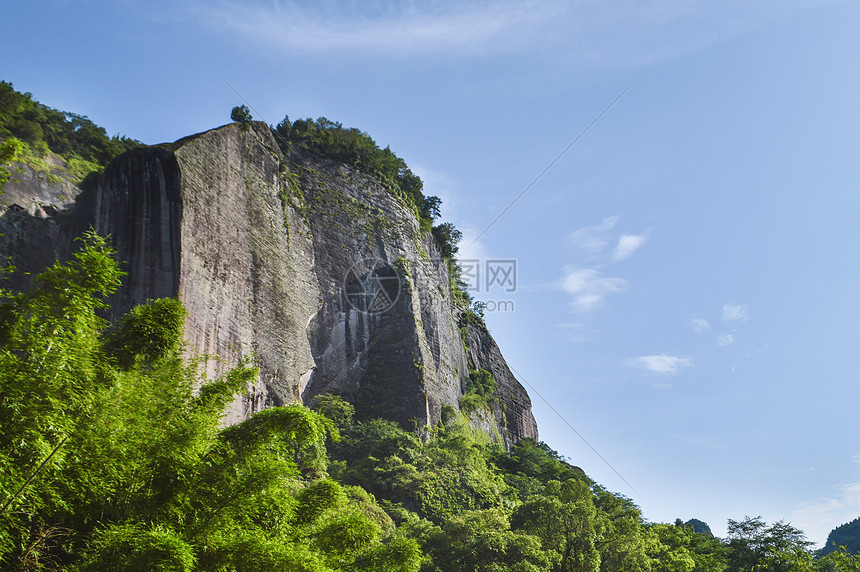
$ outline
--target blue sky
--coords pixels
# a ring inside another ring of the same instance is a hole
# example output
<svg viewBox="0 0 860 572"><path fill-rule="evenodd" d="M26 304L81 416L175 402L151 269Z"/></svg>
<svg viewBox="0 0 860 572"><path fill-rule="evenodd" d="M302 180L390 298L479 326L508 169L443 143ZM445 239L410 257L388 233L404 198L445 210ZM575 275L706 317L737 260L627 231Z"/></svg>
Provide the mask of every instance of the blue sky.
<svg viewBox="0 0 860 572"><path fill-rule="evenodd" d="M517 292L481 291L476 296L498 306L512 300L515 310L488 312L487 321L510 363L530 386L542 438L608 488L633 497L650 521L699 518L723 535L727 519L747 515L792 521L820 545L831 528L860 515L860 443L858 439L860 304L858 300L860 204L859 3L833 0L686 1L674 0L406 2L169 1L5 1L0 4L7 48L0 77L46 104L88 116L109 131L157 144L228 122L230 108L242 102L227 82L268 122L322 115L362 129L403 157L425 179L425 192L443 197L443 214L465 232L464 258L517 259ZM629 90L478 242L474 238L633 81ZM610 468L534 392L540 393L615 469Z"/></svg>

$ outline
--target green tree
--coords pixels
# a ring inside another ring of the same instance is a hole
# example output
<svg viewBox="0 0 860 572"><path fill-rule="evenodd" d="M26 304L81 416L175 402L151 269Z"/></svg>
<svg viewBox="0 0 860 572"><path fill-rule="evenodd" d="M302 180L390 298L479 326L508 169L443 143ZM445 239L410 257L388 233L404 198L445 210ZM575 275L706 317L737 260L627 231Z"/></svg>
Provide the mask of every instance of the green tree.
<svg viewBox="0 0 860 572"><path fill-rule="evenodd" d="M830 551L818 562L818 569L821 572L860 572L860 556L849 552L845 547L841 547Z"/></svg>
<svg viewBox="0 0 860 572"><path fill-rule="evenodd" d="M289 116L285 116L284 118L274 129L279 145L283 147L285 152L288 151L292 128L292 124L290 121Z"/></svg>
<svg viewBox="0 0 860 572"><path fill-rule="evenodd" d="M595 527L597 534L596 546L600 554L601 572L621 570L633 572L646 571L650 566L647 543L647 538L642 533L642 522L640 510L631 500L623 496L612 493L597 485L593 485L592 490L598 515Z"/></svg>
<svg viewBox="0 0 860 572"><path fill-rule="evenodd" d="M83 248L66 264L56 264L37 277L31 291L14 295L4 291L0 311L0 498L5 502L0 522L0 555L15 552L23 559L37 559L48 539L53 538L58 526L40 517L41 510L60 501L57 490L44 484L58 482L70 448L63 445L75 435L79 420L93 407L101 387L109 382L101 355L98 334L103 324L96 312L104 308L103 298L117 289L121 274L112 258L113 253L105 241L92 232L83 238Z"/></svg>
<svg viewBox="0 0 860 572"><path fill-rule="evenodd" d="M250 110L247 106L243 105L234 107L231 111L231 121L238 123L243 130L248 130L251 122L253 118L251 114Z"/></svg>
<svg viewBox="0 0 860 572"><path fill-rule="evenodd" d="M760 517L746 517L740 521L729 519L727 530L728 564L727 571L732 572L764 571L769 572L801 572L814 569L813 556L808 550L812 543L806 540L802 531L780 520L769 527Z"/></svg>
<svg viewBox="0 0 860 572"><path fill-rule="evenodd" d="M647 543L652 572L693 572L696 568L696 560L690 548L693 532L682 524L661 524L646 526L646 531L651 537Z"/></svg>
<svg viewBox="0 0 860 572"><path fill-rule="evenodd" d="M829 534L824 547L822 550L822 555L826 555L833 551L839 550L840 546L849 552L855 554L860 554L860 517L852 521L839 526L833 529Z"/></svg>
<svg viewBox="0 0 860 572"><path fill-rule="evenodd" d="M352 404L346 401L342 397L332 394L322 394L315 397L312 404L312 409L332 420L340 431L346 431L352 428L355 414L355 410Z"/></svg>
<svg viewBox="0 0 860 572"><path fill-rule="evenodd" d="M428 570L443 572L536 572L552 569L555 554L542 549L540 540L534 536L512 531L504 514L497 509L470 511L446 521L443 527L430 536L425 546L432 558L433 565L424 568Z"/></svg>
<svg viewBox="0 0 860 572"><path fill-rule="evenodd" d="M440 209L442 202L440 198L436 196L423 197L420 206L420 214L422 218L427 220L432 221L440 217L441 213Z"/></svg>
<svg viewBox="0 0 860 572"><path fill-rule="evenodd" d="M25 145L18 153L19 161L41 170L50 170L43 159L50 150L65 160L66 171L81 180L89 173L100 170L114 157L128 150L142 146L140 142L121 136L108 137L104 129L96 125L86 117L72 113L60 111L43 105L33 99L31 94L16 92L11 83L0 81L0 139L17 138Z"/></svg>
<svg viewBox="0 0 860 572"><path fill-rule="evenodd" d="M725 572L727 565L727 546L710 532L710 528L703 522L691 519L696 522L688 521L682 524L678 518L675 524L676 528L682 526L688 531L687 546L695 562L694 572Z"/></svg>
<svg viewBox="0 0 860 572"><path fill-rule="evenodd" d="M570 480L563 482L549 481L541 493L535 495L515 509L512 518L513 529L540 537L544 549L556 553L556 564L553 570L560 572L597 572L600 568L600 555L597 549L597 513L588 484L580 480Z"/></svg>
<svg viewBox="0 0 860 572"><path fill-rule="evenodd" d="M432 233L443 257L449 259L453 258L457 253L459 249L458 244L462 238L462 232L457 229L450 223L443 223L432 227Z"/></svg>

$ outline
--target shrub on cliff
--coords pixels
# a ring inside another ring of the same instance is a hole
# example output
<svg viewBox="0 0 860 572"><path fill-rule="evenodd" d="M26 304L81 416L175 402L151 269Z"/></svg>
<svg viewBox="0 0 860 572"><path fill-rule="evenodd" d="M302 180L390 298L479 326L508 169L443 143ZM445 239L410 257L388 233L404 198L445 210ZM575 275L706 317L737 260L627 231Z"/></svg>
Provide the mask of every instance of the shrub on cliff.
<svg viewBox="0 0 860 572"><path fill-rule="evenodd" d="M366 133L356 128L346 128L339 122L332 121L324 117L313 119L309 118L295 120L291 125L286 117L273 131L283 151L287 154L291 143L320 155L344 162L379 178L408 203L419 210L425 197L422 192L423 186L421 179L410 170L406 163L387 147L383 149Z"/></svg>
<svg viewBox="0 0 860 572"><path fill-rule="evenodd" d="M18 156L23 152L24 147L21 141L14 137L9 137L0 144L0 192L5 183L11 178L11 173L6 166L17 160Z"/></svg>
<svg viewBox="0 0 860 572"><path fill-rule="evenodd" d="M239 124L243 130L248 130L251 122L253 118L248 107L244 105L234 107L231 111L231 120Z"/></svg>

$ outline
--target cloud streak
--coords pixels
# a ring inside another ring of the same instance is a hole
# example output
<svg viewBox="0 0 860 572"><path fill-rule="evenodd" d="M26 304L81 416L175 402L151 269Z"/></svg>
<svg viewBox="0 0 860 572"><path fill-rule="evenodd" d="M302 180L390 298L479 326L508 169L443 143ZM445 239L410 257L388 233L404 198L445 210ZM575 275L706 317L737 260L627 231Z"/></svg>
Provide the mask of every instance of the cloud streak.
<svg viewBox="0 0 860 572"><path fill-rule="evenodd" d="M710 326L709 322L705 319L701 318L691 318L688 322L688 324L693 331L697 334L701 334L705 332L710 330Z"/></svg>
<svg viewBox="0 0 860 572"><path fill-rule="evenodd" d="M727 333L717 337L717 344L721 347L726 347L734 344L735 340L734 335Z"/></svg>
<svg viewBox="0 0 860 572"><path fill-rule="evenodd" d="M567 241L572 247L576 255L585 258L595 258L603 253L610 243L609 233L613 230L619 220L619 216L611 216L604 219L600 224L581 228L571 233L568 237Z"/></svg>
<svg viewBox="0 0 860 572"><path fill-rule="evenodd" d="M646 242L647 238L647 234L634 235L632 234L622 234L619 238L618 242L613 253L612 262L618 262L628 258Z"/></svg>
<svg viewBox="0 0 860 572"><path fill-rule="evenodd" d="M216 32L248 38L280 51L299 53L343 53L395 57L422 55L449 55L474 56L523 52L527 48L525 39L567 11L562 2L520 2L508 1L452 3L440 2L425 6L392 2L357 3L341 1L300 5L290 2L256 2L184 0L183 6L196 21Z"/></svg>
<svg viewBox="0 0 860 572"><path fill-rule="evenodd" d="M185 18L225 36L258 42L270 49L290 53L338 53L399 58L414 56L438 56L452 58L541 53L579 65L622 66L639 65L676 58L761 25L772 23L774 6L785 16L811 3L807 0L769 0L752 5L741 0L712 3L701 1L655 0L651 2L635 2L631 0L579 1L549 0L476 0L460 2L405 3L392 1L358 2L344 0L319 3L302 3L273 0L176 0L169 8L184 10ZM137 10L148 10L152 17L159 17L167 3L155 1L145 6L130 2Z"/></svg>
<svg viewBox="0 0 860 572"><path fill-rule="evenodd" d="M624 362L626 366L636 368L643 369L660 374L675 374L683 367L694 367L693 359L661 354L629 358Z"/></svg>
<svg viewBox="0 0 860 572"><path fill-rule="evenodd" d="M741 305L728 302L722 307L722 321L727 323L732 322L743 322L748 320L749 316L749 309L747 305Z"/></svg>
<svg viewBox="0 0 860 572"><path fill-rule="evenodd" d="M792 512L791 519L792 523L804 530L810 538L823 542L831 529L840 524L852 520L860 510L860 482L854 482L833 487L834 495L812 499L802 503Z"/></svg>
<svg viewBox="0 0 860 572"><path fill-rule="evenodd" d="M571 296L571 309L577 313L589 313L601 307L608 296L627 290L628 284L625 279L606 275L602 269L631 257L646 242L648 233L638 234L623 233L615 238L615 229L619 220L618 215L604 218L599 224L579 228L568 235L567 242L579 264L569 265L563 269L563 276L557 285Z"/></svg>
<svg viewBox="0 0 860 572"><path fill-rule="evenodd" d="M590 341L596 332L594 330L588 329L582 322L568 322L557 324L557 327L561 329L567 339L577 343Z"/></svg>
<svg viewBox="0 0 860 572"><path fill-rule="evenodd" d="M625 291L628 283L623 279L614 277L605 277L597 270L588 268L584 269L567 268L561 282L561 288L572 296L571 307L575 312L590 312L600 307L606 297L610 294Z"/></svg>

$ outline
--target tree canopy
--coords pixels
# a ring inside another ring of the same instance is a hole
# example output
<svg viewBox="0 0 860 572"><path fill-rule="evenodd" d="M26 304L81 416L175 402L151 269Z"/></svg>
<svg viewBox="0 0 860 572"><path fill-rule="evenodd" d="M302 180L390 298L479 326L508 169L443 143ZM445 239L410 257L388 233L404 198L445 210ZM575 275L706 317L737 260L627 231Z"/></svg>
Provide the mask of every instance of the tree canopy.
<svg viewBox="0 0 860 572"><path fill-rule="evenodd" d="M128 150L143 145L138 141L121 136L108 136L104 128L97 125L85 116L57 110L39 103L30 94L16 91L11 83L0 80L0 140L7 140L12 136L24 144L18 153L20 159L37 166L44 166L44 160L50 151L64 159L70 172L81 179L90 172L100 170L114 157Z"/></svg>

